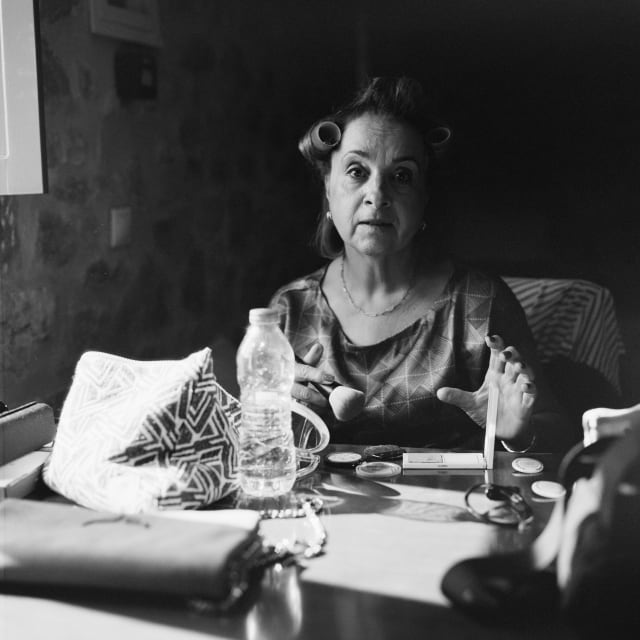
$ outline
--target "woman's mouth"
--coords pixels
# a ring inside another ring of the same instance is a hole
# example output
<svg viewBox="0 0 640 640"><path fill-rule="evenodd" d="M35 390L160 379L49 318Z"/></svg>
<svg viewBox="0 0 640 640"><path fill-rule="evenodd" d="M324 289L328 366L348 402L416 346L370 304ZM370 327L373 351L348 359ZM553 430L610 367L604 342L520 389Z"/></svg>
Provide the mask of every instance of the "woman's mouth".
<svg viewBox="0 0 640 640"><path fill-rule="evenodd" d="M382 221L374 220L365 220L367 221L362 221L357 224L362 225L374 228L378 228L383 229L392 227L392 223Z"/></svg>

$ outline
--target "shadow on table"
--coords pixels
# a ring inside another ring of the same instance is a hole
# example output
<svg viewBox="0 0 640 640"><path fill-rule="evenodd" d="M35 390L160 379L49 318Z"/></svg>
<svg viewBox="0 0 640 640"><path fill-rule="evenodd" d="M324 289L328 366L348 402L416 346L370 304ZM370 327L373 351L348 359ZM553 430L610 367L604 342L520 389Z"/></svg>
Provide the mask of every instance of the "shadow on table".
<svg viewBox="0 0 640 640"><path fill-rule="evenodd" d="M489 623L476 620L451 607L304 581L302 569L292 566L268 570L241 607L225 613L185 605L177 601L148 596L80 590L15 589L10 592L35 597L43 597L91 610L116 615L125 626L127 619L150 622L156 625L223 638L254 640L275 640L313 639L351 640L361 638L369 640L385 640L393 638L470 638L474 640L531 639L543 638L547 640L576 637L553 612L545 611L527 621L493 620Z"/></svg>
<svg viewBox="0 0 640 640"><path fill-rule="evenodd" d="M429 522L476 522L477 520L463 507L437 502L402 498L400 491L389 485L358 477L352 472L331 471L318 473L305 488L303 484L298 491L302 493L306 490L322 499L325 512L331 514L352 514L375 513Z"/></svg>

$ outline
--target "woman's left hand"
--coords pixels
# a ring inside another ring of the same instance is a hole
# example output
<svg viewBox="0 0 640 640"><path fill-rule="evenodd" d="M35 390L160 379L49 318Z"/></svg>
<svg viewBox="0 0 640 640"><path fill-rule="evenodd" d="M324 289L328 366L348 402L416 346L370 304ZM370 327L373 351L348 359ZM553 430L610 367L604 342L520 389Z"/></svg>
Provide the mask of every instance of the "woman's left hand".
<svg viewBox="0 0 640 640"><path fill-rule="evenodd" d="M500 398L497 424L496 437L507 441L517 449L519 444L526 446L531 442L533 436L530 421L537 392L533 371L523 362L519 353L515 347L511 346L504 348L504 342L500 336L489 336L484 339L491 350L490 362L484 381L479 389L472 392L450 387L443 387L437 390L437 397L442 401L456 406L463 410L481 427L486 427L489 386L493 377L500 390Z"/></svg>

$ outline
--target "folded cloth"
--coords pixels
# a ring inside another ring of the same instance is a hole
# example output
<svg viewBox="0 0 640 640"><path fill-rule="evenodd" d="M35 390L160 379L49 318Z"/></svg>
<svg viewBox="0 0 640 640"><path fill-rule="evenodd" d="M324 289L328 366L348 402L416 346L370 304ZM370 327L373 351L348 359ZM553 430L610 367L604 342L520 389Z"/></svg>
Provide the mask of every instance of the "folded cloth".
<svg viewBox="0 0 640 640"><path fill-rule="evenodd" d="M211 351L207 347L180 360L139 361L99 352L85 352L77 363L73 380L62 409L51 458L44 471L44 480L54 490L75 502L89 508L124 513L136 513L162 509L200 508L219 500L237 489L237 429L240 419L240 403L216 382Z"/></svg>
<svg viewBox="0 0 640 640"><path fill-rule="evenodd" d="M251 527L215 522L196 522L164 517L160 514L127 516L95 511L68 504L6 498L0 505L0 586L4 591L12 585L24 586L111 589L203 600L221 605L234 603L247 588L251 570L262 555L262 544L258 532L259 515L255 513L255 526Z"/></svg>

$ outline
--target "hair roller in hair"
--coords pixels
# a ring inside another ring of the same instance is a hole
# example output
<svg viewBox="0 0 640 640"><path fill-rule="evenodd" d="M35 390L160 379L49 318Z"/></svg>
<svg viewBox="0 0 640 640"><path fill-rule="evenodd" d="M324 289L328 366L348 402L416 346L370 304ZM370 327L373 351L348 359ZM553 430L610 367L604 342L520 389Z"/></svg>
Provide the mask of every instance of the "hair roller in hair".
<svg viewBox="0 0 640 640"><path fill-rule="evenodd" d="M313 125L301 140L299 144L299 151L309 160L317 159L326 155L339 144L342 134L339 126L334 121L324 120Z"/></svg>
<svg viewBox="0 0 640 640"><path fill-rule="evenodd" d="M329 121L323 121L315 124L311 131L311 142L318 151L328 151L338 145L342 135L339 127L335 122Z"/></svg>
<svg viewBox="0 0 640 640"><path fill-rule="evenodd" d="M440 159L446 152L451 141L452 133L451 128L444 126L437 126L429 131L427 135L427 143L432 149L436 159Z"/></svg>

